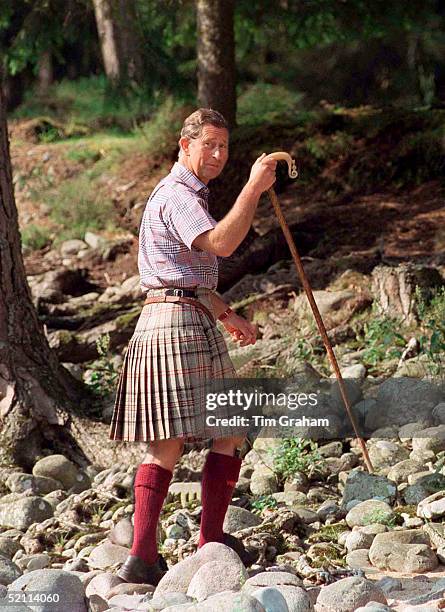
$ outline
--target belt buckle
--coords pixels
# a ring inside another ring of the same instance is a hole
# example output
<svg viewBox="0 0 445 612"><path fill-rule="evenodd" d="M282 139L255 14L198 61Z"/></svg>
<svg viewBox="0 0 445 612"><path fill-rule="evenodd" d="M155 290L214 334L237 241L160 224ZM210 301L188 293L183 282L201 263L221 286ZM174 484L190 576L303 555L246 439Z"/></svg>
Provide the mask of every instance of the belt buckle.
<svg viewBox="0 0 445 612"><path fill-rule="evenodd" d="M183 297L184 294L183 289L173 289L173 295L177 296L178 297Z"/></svg>

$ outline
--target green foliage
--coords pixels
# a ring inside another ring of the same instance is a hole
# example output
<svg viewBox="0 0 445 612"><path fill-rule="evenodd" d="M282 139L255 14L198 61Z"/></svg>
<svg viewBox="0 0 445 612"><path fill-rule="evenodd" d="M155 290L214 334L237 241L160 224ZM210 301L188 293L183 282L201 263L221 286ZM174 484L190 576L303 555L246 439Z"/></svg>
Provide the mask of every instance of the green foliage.
<svg viewBox="0 0 445 612"><path fill-rule="evenodd" d="M400 357L406 344L406 340L399 332L400 326L400 322L389 317L375 316L375 309L374 316L371 321L364 324L364 338L365 350L363 354L363 360L370 370L374 371L386 360Z"/></svg>
<svg viewBox="0 0 445 612"><path fill-rule="evenodd" d="M21 231L22 242L23 246L31 250L39 250L51 243L51 233L49 229L45 227L39 226L35 224L31 223L24 227Z"/></svg>
<svg viewBox="0 0 445 612"><path fill-rule="evenodd" d="M281 85L273 85L265 83L257 83L248 87L238 98L238 105L237 118L240 125L259 125L263 124L289 121L294 118L302 99L303 95L292 91Z"/></svg>
<svg viewBox="0 0 445 612"><path fill-rule="evenodd" d="M420 287L416 287L416 297L417 309L424 333L419 337L420 351L428 356L430 364L431 374L436 375L443 374L445 370L445 286L433 291L429 299L425 296Z"/></svg>
<svg viewBox="0 0 445 612"><path fill-rule="evenodd" d="M392 528L397 525L399 520L397 516L391 512L380 509L376 509L363 517L363 525L370 525L375 523L385 525Z"/></svg>
<svg viewBox="0 0 445 612"><path fill-rule="evenodd" d="M257 514L261 514L264 509L272 509L277 508L278 504L277 500L271 495L262 495L257 497L254 501L252 501L250 505L253 513Z"/></svg>
<svg viewBox="0 0 445 612"><path fill-rule="evenodd" d="M320 530L313 533L308 536L307 541L313 543L328 542L337 543L340 534L345 531L345 523L343 522L323 526Z"/></svg>
<svg viewBox="0 0 445 612"><path fill-rule="evenodd" d="M274 470L279 476L283 480L297 472L306 472L312 467L321 465L323 460L318 451L318 447L317 443L309 439L297 438L283 438L279 447L268 450L273 459Z"/></svg>
<svg viewBox="0 0 445 612"><path fill-rule="evenodd" d="M53 84L45 95L40 95L31 89L27 92L23 103L12 115L17 118L29 118L44 115L64 122L66 133L73 132L73 127L79 124L92 130L105 129L109 131L127 131L133 128L137 119L148 115L156 106L156 100L152 98L147 99L146 93L138 90L130 90L125 92L112 90L104 74L99 76L82 77L75 80L64 79Z"/></svg>
<svg viewBox="0 0 445 612"><path fill-rule="evenodd" d="M50 216L62 229L55 240L56 244L66 239L75 238L83 239L86 231L96 231L113 228L114 216L114 209L111 201L103 198L98 190L92 188L91 180L85 175L81 175L61 184L56 192L51 193L47 198L47 202L50 208Z"/></svg>
<svg viewBox="0 0 445 612"><path fill-rule="evenodd" d="M191 110L174 100L170 95L159 107L150 120L146 122L136 129L136 133L140 134L145 144L144 148L148 153L163 156L172 154L177 148L178 135L184 120Z"/></svg>
<svg viewBox="0 0 445 612"><path fill-rule="evenodd" d="M103 397L109 396L114 391L118 375L114 365L111 359L111 354L109 350L110 340L110 335L107 333L99 337L96 342L96 346L99 356L94 362L91 367L92 373L90 379L87 384L96 396Z"/></svg>
<svg viewBox="0 0 445 612"><path fill-rule="evenodd" d="M71 161L77 162L85 164L93 163L99 160L101 156L99 151L84 147L80 148L73 148L68 150L66 154L66 158Z"/></svg>

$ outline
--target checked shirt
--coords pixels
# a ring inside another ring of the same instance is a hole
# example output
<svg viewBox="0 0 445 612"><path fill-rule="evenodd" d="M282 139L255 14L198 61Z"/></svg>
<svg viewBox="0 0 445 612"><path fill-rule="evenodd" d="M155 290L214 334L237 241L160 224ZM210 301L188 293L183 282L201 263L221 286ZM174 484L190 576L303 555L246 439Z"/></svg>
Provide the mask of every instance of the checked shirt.
<svg viewBox="0 0 445 612"><path fill-rule="evenodd" d="M208 211L208 203L209 189L195 175L181 164L176 161L169 175L159 182L153 191L146 205L140 227L138 261L141 291L145 292L149 289L159 288L167 286L189 288L204 287L212 290L216 289L218 277L218 261L216 256L191 245L194 239L202 233L214 228L217 223Z"/></svg>

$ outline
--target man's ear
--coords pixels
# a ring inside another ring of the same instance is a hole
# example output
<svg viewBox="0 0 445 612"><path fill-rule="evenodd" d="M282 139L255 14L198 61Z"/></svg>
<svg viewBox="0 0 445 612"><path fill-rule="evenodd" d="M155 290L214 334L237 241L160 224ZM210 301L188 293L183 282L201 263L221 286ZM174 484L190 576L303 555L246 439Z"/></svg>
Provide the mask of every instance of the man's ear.
<svg viewBox="0 0 445 612"><path fill-rule="evenodd" d="M190 141L189 139L185 137L181 137L179 140L179 144L178 142L181 152L183 152L185 155L189 155L189 147Z"/></svg>

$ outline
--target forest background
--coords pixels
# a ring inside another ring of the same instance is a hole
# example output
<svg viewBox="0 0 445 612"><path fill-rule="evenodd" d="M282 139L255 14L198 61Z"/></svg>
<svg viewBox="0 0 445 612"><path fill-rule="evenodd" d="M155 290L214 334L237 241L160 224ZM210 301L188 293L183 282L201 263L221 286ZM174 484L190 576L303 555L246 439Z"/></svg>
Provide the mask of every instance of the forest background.
<svg viewBox="0 0 445 612"><path fill-rule="evenodd" d="M0 331L8 341L0 350L0 362L9 363L10 374L2 374L9 404L4 410L7 438L15 448L7 452L27 464L47 443L64 445L59 426L66 421L54 416L48 396L76 406L80 380L110 402L124 351L140 311L136 264L138 227L148 194L176 160L178 131L184 117L200 104L221 110L231 122L231 156L223 175L212 183L210 209L216 220L226 213L247 177L251 163L262 151L287 150L296 158L301 177L293 184L280 167L276 188L313 286L318 291L354 291L353 300L332 314L326 323L339 353L358 352L368 375L392 375L412 335L417 336L417 351L442 368L445 347L443 271L445 246L444 199L445 1L418 1L302 0L164 0L1 0L0 37L4 96L11 142L12 175L3 177L2 201L9 204L0 220L11 250L12 268L2 252L0 310L5 322L12 315L16 325ZM252 230L235 254L220 261L220 290L239 312L259 323L264 353L232 355L243 375L291 375L299 363L308 362L325 375L330 371L313 320L297 321L300 284L289 262L289 251L266 198L261 200ZM401 328L397 309L376 316L369 293L371 272L380 264L418 263L438 266L432 284L441 287L424 318ZM16 373L23 367L43 386L47 407L36 420L27 383ZM109 405L92 408L87 400L87 416L109 420ZM24 278L16 274L21 253L32 294L32 305ZM96 445L89 440L89 453L102 452L103 428ZM16 419L19 406L26 406L26 419ZM10 220L17 212L21 238ZM30 452L29 429L35 437L35 452ZM25 458L18 447L27 438ZM28 330L21 323L33 319Z"/></svg>

